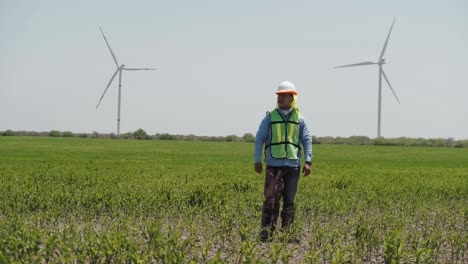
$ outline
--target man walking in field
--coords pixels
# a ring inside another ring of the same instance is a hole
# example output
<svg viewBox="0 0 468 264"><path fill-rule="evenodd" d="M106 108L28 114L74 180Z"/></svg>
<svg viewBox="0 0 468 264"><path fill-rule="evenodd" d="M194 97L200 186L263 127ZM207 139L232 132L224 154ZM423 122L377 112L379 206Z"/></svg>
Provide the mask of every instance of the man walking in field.
<svg viewBox="0 0 468 264"><path fill-rule="evenodd" d="M293 224L295 216L295 207L294 202L300 173L301 161L301 149L303 149L305 163L303 169L303 175L306 176L310 175L312 162L312 139L305 122L296 104L296 98L297 94L295 86L291 83L287 81L280 83L276 92L277 96L277 107L267 114L262 121L256 134L255 147L255 171L260 174L263 170L262 165L262 150L265 145L266 176L265 177L264 194L265 198L262 211L262 218L261 222L262 230L260 236L261 241L266 242L274 231L279 214L280 206L280 199L283 198L283 206L281 214L281 220L283 230L287 229Z"/></svg>

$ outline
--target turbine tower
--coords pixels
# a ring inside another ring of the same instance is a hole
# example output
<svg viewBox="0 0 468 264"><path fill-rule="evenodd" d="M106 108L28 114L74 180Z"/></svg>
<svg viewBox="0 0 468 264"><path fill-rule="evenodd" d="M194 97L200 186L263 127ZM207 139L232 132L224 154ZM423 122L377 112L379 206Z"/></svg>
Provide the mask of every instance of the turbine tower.
<svg viewBox="0 0 468 264"><path fill-rule="evenodd" d="M381 137L381 106L382 84L382 75L383 77L390 88L398 103L400 104L400 102L386 75L384 71L383 70L383 65L387 63L383 57L384 56L389 39L392 29L396 19L396 16L393 21L382 50L380 54L380 56L377 62L369 62L371 61L357 63L353 64L339 66L333 67L336 68L340 68L357 66L372 65L379 65L379 69L378 98L378 120L377 137Z"/></svg>
<svg viewBox="0 0 468 264"><path fill-rule="evenodd" d="M153 68L133 68L125 67L124 63L120 66L115 55L111 48L103 31L100 26L99 28L109 50L111 54L117 68L114 74L113 74L106 87L96 107L96 109L98 108L107 91L111 84L117 74L119 74L119 81L118 100L118 104L117 125L117 135L121 134L120 133L120 126L121 104L121 99L122 77L122 72L123 70L130 71L153 70L157 70Z"/></svg>

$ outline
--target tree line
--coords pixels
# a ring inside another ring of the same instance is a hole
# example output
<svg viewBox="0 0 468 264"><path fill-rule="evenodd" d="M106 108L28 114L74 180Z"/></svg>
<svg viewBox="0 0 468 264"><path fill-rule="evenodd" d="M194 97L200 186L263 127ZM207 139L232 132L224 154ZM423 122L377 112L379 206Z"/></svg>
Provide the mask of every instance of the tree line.
<svg viewBox="0 0 468 264"><path fill-rule="evenodd" d="M48 132L24 131L11 131L13 130L0 131L0 136L27 136L50 137L67 137L90 138L104 138L117 139L140 140L175 140L198 141L240 142L255 142L255 136L251 133L246 133L242 136L233 135L221 136L200 136L192 134L185 135L162 133L157 133L153 135L149 134L141 128L133 132L124 133L119 135L112 133L100 133L96 132L88 133L74 133L70 131L64 131L52 130ZM457 140L453 138L411 138L407 137L389 138L379 137L381 138L370 138L366 136L336 137L327 136L323 137L313 136L313 144L331 144L354 145L398 146L415 146L468 148L468 139L464 140Z"/></svg>

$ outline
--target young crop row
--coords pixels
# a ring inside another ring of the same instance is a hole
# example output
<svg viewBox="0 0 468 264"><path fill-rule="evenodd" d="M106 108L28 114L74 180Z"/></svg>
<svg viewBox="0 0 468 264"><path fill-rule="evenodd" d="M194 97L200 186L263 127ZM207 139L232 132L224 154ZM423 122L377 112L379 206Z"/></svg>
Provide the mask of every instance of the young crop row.
<svg viewBox="0 0 468 264"><path fill-rule="evenodd" d="M8 144L0 145L0 263L256 263L467 263L468 235L468 170L466 162L460 159L437 164L438 155L418 149L413 162L401 160L400 155L411 156L404 149L379 147L366 159L358 159L365 151L360 147L320 146L313 150L316 157L312 176L300 180L296 201L297 215L294 229L287 232L277 231L272 242L259 243L260 216L262 204L263 176L254 174L251 159L251 145L243 143L176 142L172 149L154 142L138 144L136 149L131 141L109 154L115 141L99 142L99 146L78 140L61 142L35 140L23 146L16 144L16 153L9 155ZM285 243L290 235L301 239L299 244ZM39 158L30 152L43 153ZM458 151L453 157L461 156Z"/></svg>

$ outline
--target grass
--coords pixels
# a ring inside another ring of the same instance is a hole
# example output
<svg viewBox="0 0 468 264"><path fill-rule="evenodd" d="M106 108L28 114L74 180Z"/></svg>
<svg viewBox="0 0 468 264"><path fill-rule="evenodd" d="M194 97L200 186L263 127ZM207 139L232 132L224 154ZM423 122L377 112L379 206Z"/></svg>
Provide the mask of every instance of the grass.
<svg viewBox="0 0 468 264"><path fill-rule="evenodd" d="M0 263L22 262L133 263L143 262L174 263L260 262L305 263L396 263L400 262L423 263L467 263L468 189L468 149L444 148L314 145L314 159L312 176L300 179L297 198L297 217L293 234L302 239L299 245L281 243L280 237L290 234L278 233L272 243L259 243L258 238L264 177L253 172L253 143L175 141L141 141L71 138L0 137Z"/></svg>

